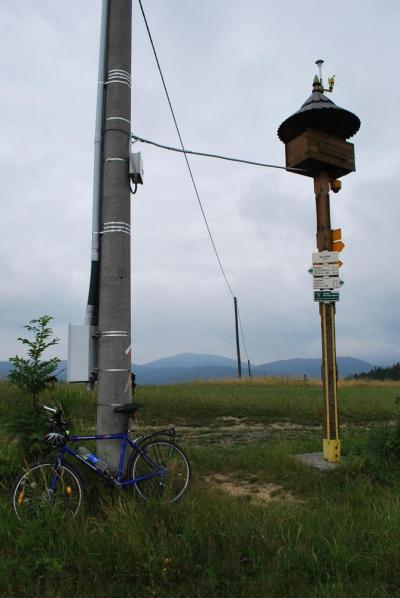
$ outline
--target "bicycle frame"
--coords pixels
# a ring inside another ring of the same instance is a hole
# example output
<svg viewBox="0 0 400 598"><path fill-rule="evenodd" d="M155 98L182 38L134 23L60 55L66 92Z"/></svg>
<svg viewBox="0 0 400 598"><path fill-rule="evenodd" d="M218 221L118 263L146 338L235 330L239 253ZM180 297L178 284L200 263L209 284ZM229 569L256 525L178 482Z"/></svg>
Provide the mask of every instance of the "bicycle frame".
<svg viewBox="0 0 400 598"><path fill-rule="evenodd" d="M161 467L150 458L145 450L135 441L131 440L126 432L123 433L100 435L70 435L67 442L60 451L57 458L57 464L61 465L66 454L77 459L89 468L96 472L100 477L104 477L104 472L99 470L80 455L79 453L67 445L71 442L77 442L85 440L93 440L97 441L106 440L121 440L119 464L116 476L111 478L114 484L120 487L131 485L145 480L164 476L166 472L165 468ZM141 476L127 480L122 480L123 476L124 462L127 445L139 453L152 469L153 471ZM161 433L157 433L139 437L141 440L155 437ZM57 473L51 484L51 489L54 490L58 480Z"/></svg>

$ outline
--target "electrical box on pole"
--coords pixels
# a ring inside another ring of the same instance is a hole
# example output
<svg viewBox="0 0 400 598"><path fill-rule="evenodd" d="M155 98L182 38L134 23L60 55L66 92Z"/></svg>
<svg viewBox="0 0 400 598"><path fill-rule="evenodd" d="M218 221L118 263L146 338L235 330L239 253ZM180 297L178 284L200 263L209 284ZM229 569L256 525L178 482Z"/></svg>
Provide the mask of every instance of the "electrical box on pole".
<svg viewBox="0 0 400 598"><path fill-rule="evenodd" d="M77 383L88 382L96 376L96 361L95 348L96 346L95 339L97 335L96 331L96 327L89 325L77 325L69 324L68 333L68 356L67 379L68 383Z"/></svg>
<svg viewBox="0 0 400 598"><path fill-rule="evenodd" d="M142 157L140 152L134 153L131 150L129 160L129 171L130 177L132 182L136 184L143 184L144 176L143 162Z"/></svg>
<svg viewBox="0 0 400 598"><path fill-rule="evenodd" d="M341 189L341 182L336 179L355 171L354 146L346 140L357 132L360 126L360 120L356 115L334 104L324 93L333 89L334 78L329 79L329 89L324 89L321 73L322 60L317 60L320 76L315 76L311 96L305 101L300 110L285 120L278 129L278 136L285 145L286 167L300 169L297 173L314 179L317 227L316 242L318 253L313 256L313 276L314 300L318 301L321 321L323 402L323 456L327 461L335 462L340 459L339 415L337 393L337 375L335 321L335 306L339 298L338 290L340 286L338 271L340 264L336 252L344 249L344 244L341 240L341 230L331 230L329 189L336 193ZM330 263L329 258L334 252L335 258Z"/></svg>

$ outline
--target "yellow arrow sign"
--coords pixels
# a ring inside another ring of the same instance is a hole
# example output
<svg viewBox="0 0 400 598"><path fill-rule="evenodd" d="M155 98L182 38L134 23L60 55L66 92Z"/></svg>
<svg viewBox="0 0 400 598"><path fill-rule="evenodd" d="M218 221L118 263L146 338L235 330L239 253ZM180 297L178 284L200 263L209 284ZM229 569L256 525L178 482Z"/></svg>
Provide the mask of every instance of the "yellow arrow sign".
<svg viewBox="0 0 400 598"><path fill-rule="evenodd" d="M342 231L340 227L339 229L337 229L331 230L331 238L332 242L338 241L341 240L342 235Z"/></svg>
<svg viewBox="0 0 400 598"><path fill-rule="evenodd" d="M335 251L340 252L344 249L345 245L341 240L339 240L332 243L332 251Z"/></svg>

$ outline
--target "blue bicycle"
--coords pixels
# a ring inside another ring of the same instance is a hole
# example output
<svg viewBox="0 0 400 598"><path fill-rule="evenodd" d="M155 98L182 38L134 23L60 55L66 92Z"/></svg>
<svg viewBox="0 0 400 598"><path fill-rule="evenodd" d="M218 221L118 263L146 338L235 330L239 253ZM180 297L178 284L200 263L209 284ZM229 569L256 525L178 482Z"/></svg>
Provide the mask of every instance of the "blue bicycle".
<svg viewBox="0 0 400 598"><path fill-rule="evenodd" d="M191 473L189 460L175 442L176 433L174 427L139 436L133 440L129 437L129 418L134 417L140 407L137 402L115 406L114 411L125 415L124 432L116 434L96 435L71 435L67 428L62 409L43 406L50 415L53 430L46 435L46 442L52 447L59 450L55 460L46 460L27 467L15 482L12 497L14 511L19 518L34 517L45 509L56 509L76 516L82 504L83 486L81 475L66 458L75 459L94 472L105 482L119 488L134 486L138 494L145 500L172 503L181 498L188 486ZM107 464L85 447L71 448L71 444L91 440L120 440L120 455L117 473L111 472ZM129 446L132 450L124 468L126 451Z"/></svg>

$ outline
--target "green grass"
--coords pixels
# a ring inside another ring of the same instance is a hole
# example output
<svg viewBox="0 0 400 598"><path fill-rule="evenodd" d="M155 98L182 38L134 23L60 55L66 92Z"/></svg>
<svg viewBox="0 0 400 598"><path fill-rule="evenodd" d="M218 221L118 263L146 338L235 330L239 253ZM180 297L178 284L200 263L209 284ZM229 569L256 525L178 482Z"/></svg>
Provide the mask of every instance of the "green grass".
<svg viewBox="0 0 400 598"><path fill-rule="evenodd" d="M168 419L202 424L206 422L212 423L214 419L229 415L264 422L287 420L307 424L320 423L322 408L322 386L314 382L292 381L286 382L282 380L266 379L261 381L257 380L251 381L235 382L209 382L194 384L183 384L160 387L152 386L139 388L136 399L144 404L143 419L154 422L162 422ZM372 421L384 421L392 418L397 408L396 398L400 395L400 384L385 383L377 384L361 382L357 383L345 381L339 384L339 396L342 422L361 423Z"/></svg>
<svg viewBox="0 0 400 598"><path fill-rule="evenodd" d="M368 428L373 428L378 436L398 415L396 398L400 393L400 384L342 383L339 392L343 428L342 441L348 459L335 471L321 474L294 459L295 453L321 450L319 424L323 391L318 384L267 380L262 382L185 384L177 386L139 388L136 399L144 404L141 419L144 426L171 423L192 427L195 432L214 428L231 442L215 445L200 433L182 438L193 465L193 480L186 498L173 507L150 507L128 492L106 491L95 483L89 490L84 511L73 521L44 513L41 520L21 525L10 510L11 477L20 469L23 457L17 444L3 430L15 395L7 384L0 384L0 469L0 596L79 596L245 597L314 597L398 596L400 584L400 473L393 462L376 460L375 467L387 466L393 475L378 477L369 466L368 455L377 451ZM76 430L95 426L95 397L81 389L64 386L53 390L44 402L62 400ZM268 434L261 440L235 433L228 417L240 417L244 423L262 423L266 430L272 422L291 422L299 427ZM234 496L207 480L213 475L228 476L239 484L248 482L254 495ZM253 499L258 490L271 483L282 488L282 498L259 504Z"/></svg>

